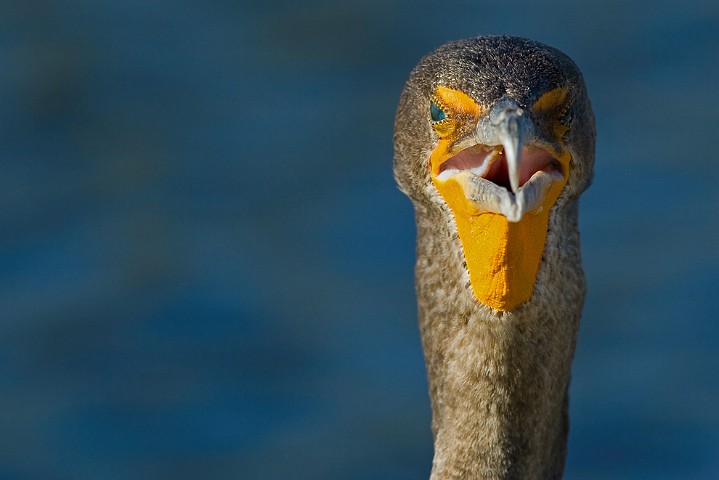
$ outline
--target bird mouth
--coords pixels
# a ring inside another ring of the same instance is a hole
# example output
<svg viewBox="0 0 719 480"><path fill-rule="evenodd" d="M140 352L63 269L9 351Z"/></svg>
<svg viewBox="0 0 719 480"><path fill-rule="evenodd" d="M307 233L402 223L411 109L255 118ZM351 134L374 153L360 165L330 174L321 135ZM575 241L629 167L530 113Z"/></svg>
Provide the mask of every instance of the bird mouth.
<svg viewBox="0 0 719 480"><path fill-rule="evenodd" d="M517 155L519 161L515 162L508 161L506 150L502 145L494 146L476 144L460 151L440 164L434 177L435 181L441 183L454 180L460 184L468 201L480 211L503 214L510 222L518 222L526 213L541 209L546 191L552 184L564 182L565 174L561 162L545 149L533 144L523 146ZM512 188L512 175L518 187L514 192ZM511 163L515 163L516 167L512 170Z"/></svg>
<svg viewBox="0 0 719 480"><path fill-rule="evenodd" d="M465 149L440 164L437 179L443 181L460 172L467 171L508 190L511 190L509 171L506 156L502 147L491 147L483 145L476 145ZM523 148L522 161L519 172L519 183L520 189L537 172L542 171L548 174L554 174L563 177L561 166L558 160L545 150L535 146L528 146Z"/></svg>

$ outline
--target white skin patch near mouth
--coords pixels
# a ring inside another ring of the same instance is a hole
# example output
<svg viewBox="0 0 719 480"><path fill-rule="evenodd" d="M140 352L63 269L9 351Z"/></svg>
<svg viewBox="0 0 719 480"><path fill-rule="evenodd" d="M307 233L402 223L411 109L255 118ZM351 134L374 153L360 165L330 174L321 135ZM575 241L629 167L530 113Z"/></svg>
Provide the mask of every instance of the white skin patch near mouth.
<svg viewBox="0 0 719 480"><path fill-rule="evenodd" d="M507 189L476 175L468 171L458 173L454 178L462 187L466 197L478 210L500 214L505 216L509 222L515 223L520 221L527 212L540 211L545 194L554 182L561 182L562 178L542 171L537 172L520 188L516 194Z"/></svg>

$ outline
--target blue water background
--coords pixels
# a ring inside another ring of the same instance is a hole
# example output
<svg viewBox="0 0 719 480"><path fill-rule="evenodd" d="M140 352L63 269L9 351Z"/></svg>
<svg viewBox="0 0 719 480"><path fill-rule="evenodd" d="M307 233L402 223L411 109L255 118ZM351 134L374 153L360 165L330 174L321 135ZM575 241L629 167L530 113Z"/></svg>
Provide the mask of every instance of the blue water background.
<svg viewBox="0 0 719 480"><path fill-rule="evenodd" d="M481 34L515 34L547 42L567 52L583 69L596 113L599 131L595 183L582 199L583 254L589 289L571 385L571 430L567 479L719 479L719 163L715 145L719 131L719 1L462 1L275 2L91 0L65 2L4 0L0 9L0 480L109 479L427 479L432 455L429 409L413 292L414 227L411 203L396 190L391 175L393 114L404 80L422 54L449 40Z"/></svg>

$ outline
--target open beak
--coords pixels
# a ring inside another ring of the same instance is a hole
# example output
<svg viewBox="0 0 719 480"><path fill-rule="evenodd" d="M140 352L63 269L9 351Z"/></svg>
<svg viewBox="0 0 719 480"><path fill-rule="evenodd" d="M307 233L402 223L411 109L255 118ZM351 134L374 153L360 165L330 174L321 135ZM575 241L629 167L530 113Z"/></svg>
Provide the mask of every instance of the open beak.
<svg viewBox="0 0 719 480"><path fill-rule="evenodd" d="M563 182L566 170L552 154L537 145L535 128L529 115L512 99L504 97L497 101L488 114L481 118L472 132L454 146L453 153L440 164L435 179L442 182L454 177L461 185L468 200L480 210L503 214L510 222L519 222L525 213L542 207L546 190L556 182Z"/></svg>

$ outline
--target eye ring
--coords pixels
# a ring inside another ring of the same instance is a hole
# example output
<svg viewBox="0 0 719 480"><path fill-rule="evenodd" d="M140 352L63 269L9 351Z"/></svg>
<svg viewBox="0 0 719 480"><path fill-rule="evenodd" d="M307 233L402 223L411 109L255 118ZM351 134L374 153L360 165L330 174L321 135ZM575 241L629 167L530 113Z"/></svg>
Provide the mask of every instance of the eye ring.
<svg viewBox="0 0 719 480"><path fill-rule="evenodd" d="M434 102L431 102L429 110L430 116L433 123L438 123L444 120L446 120L447 116L445 112Z"/></svg>

